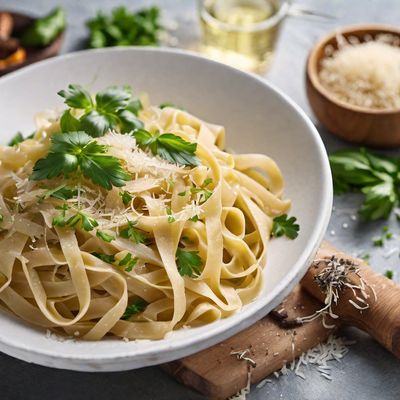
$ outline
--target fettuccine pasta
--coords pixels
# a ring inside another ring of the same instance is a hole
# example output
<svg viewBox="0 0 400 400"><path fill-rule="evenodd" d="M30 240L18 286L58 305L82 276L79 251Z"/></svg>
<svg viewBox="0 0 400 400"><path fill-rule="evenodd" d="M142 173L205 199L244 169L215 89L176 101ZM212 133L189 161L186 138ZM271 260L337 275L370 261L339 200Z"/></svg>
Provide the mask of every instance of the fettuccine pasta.
<svg viewBox="0 0 400 400"><path fill-rule="evenodd" d="M33 137L11 146L0 146L0 306L27 322L63 334L97 341L108 335L131 339L160 339L173 330L207 324L239 312L243 306L256 298L263 284L263 274L273 218L287 213L291 202L282 199L283 187L282 174L274 161L265 155L253 154L230 154L224 150L225 132L223 127L207 123L186 112L173 107L159 107L147 105L137 114L146 132L171 133L196 146L195 155L198 165L184 165L172 162L139 145L135 135L120 132L117 125L93 141L107 149L107 155L118 159L129 178L123 185L106 189L80 173L67 173L65 169L57 176L40 180L31 178L34 165L49 154L52 138L62 130L59 112L40 114L36 119L37 126ZM83 114L78 111L72 111L77 119Z"/></svg>

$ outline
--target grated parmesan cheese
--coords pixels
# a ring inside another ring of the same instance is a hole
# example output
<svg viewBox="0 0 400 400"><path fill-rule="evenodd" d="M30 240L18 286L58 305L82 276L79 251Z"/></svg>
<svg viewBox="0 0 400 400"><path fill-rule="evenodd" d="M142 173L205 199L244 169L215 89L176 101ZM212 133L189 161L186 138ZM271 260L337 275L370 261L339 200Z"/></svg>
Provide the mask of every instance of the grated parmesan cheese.
<svg viewBox="0 0 400 400"><path fill-rule="evenodd" d="M347 40L342 36L338 36L339 49L335 51L330 50L326 51L326 56L321 62L320 81L325 88L340 100L361 107L371 109L393 109L400 108L400 49L397 38L392 35L384 35L371 41L360 43L356 41Z"/></svg>

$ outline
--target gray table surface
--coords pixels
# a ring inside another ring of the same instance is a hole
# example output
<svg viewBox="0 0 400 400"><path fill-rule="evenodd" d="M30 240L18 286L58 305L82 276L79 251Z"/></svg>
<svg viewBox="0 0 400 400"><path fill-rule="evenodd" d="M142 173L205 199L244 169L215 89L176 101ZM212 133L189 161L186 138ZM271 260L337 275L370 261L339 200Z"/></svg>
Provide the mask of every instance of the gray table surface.
<svg viewBox="0 0 400 400"><path fill-rule="evenodd" d="M98 400L125 399L195 400L203 398L178 384L157 367L117 373L84 373L56 370L29 364L0 354L0 400L30 400L55 398L59 400L94 399ZM338 399L347 400L392 400L400 398L400 362L365 334L353 329L342 330L340 334L356 341L341 363L332 362L333 372L331 382L321 377L315 369L309 369L306 373L306 381L291 375L274 379L262 388L253 387L247 399L328 400ZM273 65L266 78L289 95L313 118L304 92L304 67L307 54L315 41L323 34L343 25L367 22L400 24L400 0L302 0L300 4L319 11L336 15L336 21L323 21L307 18L288 18L284 26ZM179 27L175 34L180 40L180 46L191 46L198 36L195 0L152 0L120 1L104 0L91 1L75 0L0 0L0 7L41 14L61 3L68 12L69 27L63 49L64 53L82 48L86 33L84 21L98 9L109 10L120 4L126 4L132 7L154 4L161 6L165 15L179 22ZM385 223L361 223L353 218L360 203L359 195L347 195L336 199L327 237L331 242L346 251L356 255L370 253L372 266L381 272L392 268L395 272L395 279L400 282L399 251L398 241L400 234L398 222L393 219L388 223L396 236L381 249L372 247L371 239L380 234ZM328 151L349 146L330 135L317 125Z"/></svg>

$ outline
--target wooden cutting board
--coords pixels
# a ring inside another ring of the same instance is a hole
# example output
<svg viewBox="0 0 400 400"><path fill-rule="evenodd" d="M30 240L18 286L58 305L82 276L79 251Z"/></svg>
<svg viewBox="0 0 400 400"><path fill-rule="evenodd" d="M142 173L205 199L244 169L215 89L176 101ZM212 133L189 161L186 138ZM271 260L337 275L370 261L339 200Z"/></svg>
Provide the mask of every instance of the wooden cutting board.
<svg viewBox="0 0 400 400"><path fill-rule="evenodd" d="M249 368L251 369L251 382L256 383L293 360L309 349L324 341L342 324L355 326L367 332L396 356L400 358L400 286L383 276L372 271L370 267L361 260L353 258L339 251L328 244L323 242L314 262L301 282L276 310L242 332L206 350L161 366L178 381L212 399L225 399L241 390L247 385ZM363 297L358 289L354 291L347 286L341 291L337 303L331 311L340 317L334 320L328 316L327 322L332 328L324 328L320 318L301 325L296 324L296 318L311 315L322 307L326 294L322 292L316 276L326 270L327 263L333 256L345 263L356 265L359 270L359 274L352 273L348 275L349 283L359 287L361 278L365 283L364 294L368 299L369 309L361 310L355 307L348 301L360 302L357 298ZM239 360L230 353L249 349L247 356L256 363L252 366L244 360Z"/></svg>

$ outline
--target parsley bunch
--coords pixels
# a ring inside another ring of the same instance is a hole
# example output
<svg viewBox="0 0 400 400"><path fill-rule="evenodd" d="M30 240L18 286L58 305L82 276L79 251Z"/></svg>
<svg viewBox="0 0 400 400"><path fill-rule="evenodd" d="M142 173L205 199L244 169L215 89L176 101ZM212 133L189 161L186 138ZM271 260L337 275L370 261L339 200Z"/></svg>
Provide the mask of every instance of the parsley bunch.
<svg viewBox="0 0 400 400"><path fill-rule="evenodd" d="M364 194L364 202L359 212L365 220L371 220L384 219L388 218L393 208L399 201L399 189L400 177L399 164L398 160L382 156L374 155L363 149L358 150L344 150L332 153L329 157L333 177L335 193L343 193L351 191L357 191Z"/></svg>
<svg viewBox="0 0 400 400"><path fill-rule="evenodd" d="M132 97L131 89L127 86L122 87L114 86L99 92L95 95L95 100L93 100L89 92L85 90L82 86L75 84L70 84L67 90L62 90L57 93L65 99L65 103L71 108L64 112L60 120L60 124L62 132L83 131L94 137L102 136L111 129L118 127L122 133L127 133L143 127L143 123L136 117L142 106L139 100ZM71 109L83 110L83 114L79 119L73 116Z"/></svg>
<svg viewBox="0 0 400 400"><path fill-rule="evenodd" d="M160 22L160 11L158 7L152 7L135 12L129 12L126 7L118 7L113 10L110 16L105 15L99 11L96 17L87 22L87 26L90 31L90 35L88 43L88 47L93 48L100 48L114 46L156 46L159 44L158 35L162 28Z"/></svg>
<svg viewBox="0 0 400 400"><path fill-rule="evenodd" d="M51 179L63 175L65 178L73 173L78 173L89 179L94 183L110 191L113 186L120 187L125 185L125 182L129 180L130 176L122 167L119 159L105 154L107 150L107 146L101 145L84 132L59 133L52 136L49 152L46 158L39 159L33 167L32 180L38 180Z"/></svg>

